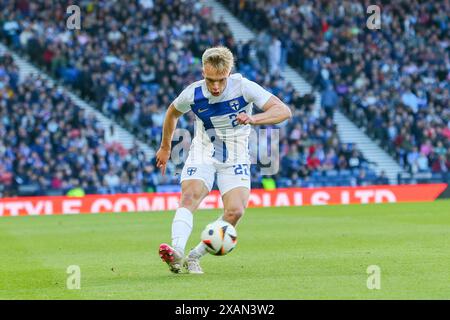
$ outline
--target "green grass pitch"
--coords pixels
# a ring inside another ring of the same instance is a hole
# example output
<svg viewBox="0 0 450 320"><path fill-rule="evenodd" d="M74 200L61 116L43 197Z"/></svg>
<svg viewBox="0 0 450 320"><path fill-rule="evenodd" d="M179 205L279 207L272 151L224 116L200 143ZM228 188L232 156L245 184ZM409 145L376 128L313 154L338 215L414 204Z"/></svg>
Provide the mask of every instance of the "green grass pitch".
<svg viewBox="0 0 450 320"><path fill-rule="evenodd" d="M0 299L450 299L450 201L440 200L432 203L421 203L248 209L238 228L238 246L230 255L222 257L208 255L201 261L205 275L171 274L160 259L157 252L160 242L170 242L170 231L173 212L49 216L33 217L0 217ZM198 211L194 218L194 229L187 248L193 247L198 241L201 230L205 225L218 217L220 210ZM66 288L67 267L71 265L79 265L81 272L81 289L71 290ZM375 264L381 269L381 289L367 289L367 267Z"/></svg>

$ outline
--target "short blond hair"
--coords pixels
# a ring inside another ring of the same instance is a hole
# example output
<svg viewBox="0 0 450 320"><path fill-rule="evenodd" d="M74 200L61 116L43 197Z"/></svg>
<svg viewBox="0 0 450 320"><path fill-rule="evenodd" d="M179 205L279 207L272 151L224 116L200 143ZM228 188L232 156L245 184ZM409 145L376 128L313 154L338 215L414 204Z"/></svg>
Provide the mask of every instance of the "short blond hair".
<svg viewBox="0 0 450 320"><path fill-rule="evenodd" d="M213 47L206 50L205 51L202 56L202 63L204 67L206 63L209 64L213 67L218 70L219 73L231 71L234 66L234 58L232 53L227 47L220 46L216 47Z"/></svg>

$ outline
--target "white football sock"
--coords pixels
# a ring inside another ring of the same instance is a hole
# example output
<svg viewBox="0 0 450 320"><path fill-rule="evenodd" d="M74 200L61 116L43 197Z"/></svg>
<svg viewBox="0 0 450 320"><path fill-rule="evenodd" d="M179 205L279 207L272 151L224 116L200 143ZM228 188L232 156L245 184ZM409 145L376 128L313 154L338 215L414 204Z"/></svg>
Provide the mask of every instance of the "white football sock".
<svg viewBox="0 0 450 320"><path fill-rule="evenodd" d="M201 241L200 241L198 245L193 249L190 251L189 256L190 258L194 258L199 259L204 256L207 252L206 248L208 247Z"/></svg>
<svg viewBox="0 0 450 320"><path fill-rule="evenodd" d="M173 220L172 227L172 246L183 255L185 248L193 227L193 214L187 209L182 207L177 209Z"/></svg>

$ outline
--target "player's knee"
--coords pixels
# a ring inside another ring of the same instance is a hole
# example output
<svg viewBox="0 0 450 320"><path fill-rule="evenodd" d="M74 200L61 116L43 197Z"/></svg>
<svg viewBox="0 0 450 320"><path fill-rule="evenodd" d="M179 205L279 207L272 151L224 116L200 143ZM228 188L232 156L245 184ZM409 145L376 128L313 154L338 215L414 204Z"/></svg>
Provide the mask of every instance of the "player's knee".
<svg viewBox="0 0 450 320"><path fill-rule="evenodd" d="M224 220L225 220L233 224L237 223L237 221L241 218L244 213L244 208L239 206L234 207L228 208L224 210Z"/></svg>
<svg viewBox="0 0 450 320"><path fill-rule="evenodd" d="M181 201L181 203L180 203L182 207L188 207L197 206L201 199L202 194L201 190L192 189L188 189L188 190L182 192Z"/></svg>

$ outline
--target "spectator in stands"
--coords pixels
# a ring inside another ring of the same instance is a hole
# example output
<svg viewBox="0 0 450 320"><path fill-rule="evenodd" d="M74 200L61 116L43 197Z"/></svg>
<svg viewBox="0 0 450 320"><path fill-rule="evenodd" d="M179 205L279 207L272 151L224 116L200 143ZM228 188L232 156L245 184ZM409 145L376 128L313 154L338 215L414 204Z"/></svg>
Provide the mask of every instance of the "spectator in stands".
<svg viewBox="0 0 450 320"><path fill-rule="evenodd" d="M270 74L275 75L279 74L280 70L281 62L281 43L279 39L272 35L271 40L271 44L270 42L268 57L269 55L269 66Z"/></svg>
<svg viewBox="0 0 450 320"><path fill-rule="evenodd" d="M444 155L438 155L436 159L433 162L431 168L432 172L437 173L445 173L449 171L450 169L450 163L446 158Z"/></svg>
<svg viewBox="0 0 450 320"><path fill-rule="evenodd" d="M375 179L374 184L379 185L387 185L389 184L389 180L386 175L385 171L381 171L380 175Z"/></svg>
<svg viewBox="0 0 450 320"><path fill-rule="evenodd" d="M419 156L416 162L416 167L417 165L418 172L428 172L429 170L429 162L428 158L424 152L420 152Z"/></svg>

